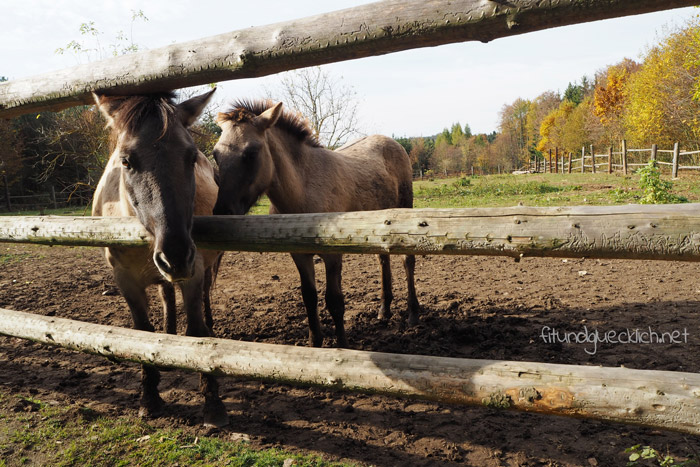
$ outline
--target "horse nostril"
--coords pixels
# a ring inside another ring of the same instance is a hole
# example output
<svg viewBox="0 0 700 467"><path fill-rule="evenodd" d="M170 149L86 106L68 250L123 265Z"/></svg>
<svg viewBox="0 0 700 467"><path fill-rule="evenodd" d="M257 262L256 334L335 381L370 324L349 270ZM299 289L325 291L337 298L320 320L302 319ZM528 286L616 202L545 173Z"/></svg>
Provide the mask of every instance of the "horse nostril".
<svg viewBox="0 0 700 467"><path fill-rule="evenodd" d="M165 255L162 251L159 251L154 254L154 261L159 269L167 273L172 273L172 266L168 261Z"/></svg>

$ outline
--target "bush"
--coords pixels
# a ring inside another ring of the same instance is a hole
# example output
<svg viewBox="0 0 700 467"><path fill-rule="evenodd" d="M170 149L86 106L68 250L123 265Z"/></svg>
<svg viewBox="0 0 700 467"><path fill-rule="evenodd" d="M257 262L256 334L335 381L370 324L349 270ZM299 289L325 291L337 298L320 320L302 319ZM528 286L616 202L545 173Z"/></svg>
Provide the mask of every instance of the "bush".
<svg viewBox="0 0 700 467"><path fill-rule="evenodd" d="M640 176L639 186L643 191L643 195L638 202L641 204L666 204L683 203L688 202L687 198L670 193L672 186L672 182L661 179L661 175L656 161L652 160L644 167L636 171Z"/></svg>

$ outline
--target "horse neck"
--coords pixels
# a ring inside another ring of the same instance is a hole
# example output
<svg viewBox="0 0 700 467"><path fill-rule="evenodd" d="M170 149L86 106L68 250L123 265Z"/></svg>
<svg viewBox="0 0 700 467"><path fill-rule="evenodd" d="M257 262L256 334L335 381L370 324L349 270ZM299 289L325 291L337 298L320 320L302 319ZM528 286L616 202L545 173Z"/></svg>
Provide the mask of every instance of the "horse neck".
<svg viewBox="0 0 700 467"><path fill-rule="evenodd" d="M304 212L305 196L304 188L307 184L309 177L307 166L308 153L312 148L294 137L274 127L266 132L267 143L274 165L272 181L267 190L267 194L272 204L278 212L285 213Z"/></svg>

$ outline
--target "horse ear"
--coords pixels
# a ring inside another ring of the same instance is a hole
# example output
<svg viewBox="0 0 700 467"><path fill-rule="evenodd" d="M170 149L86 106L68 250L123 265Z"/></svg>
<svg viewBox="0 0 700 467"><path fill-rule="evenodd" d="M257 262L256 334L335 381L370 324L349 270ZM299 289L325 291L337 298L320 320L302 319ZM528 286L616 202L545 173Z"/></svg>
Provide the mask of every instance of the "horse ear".
<svg viewBox="0 0 700 467"><path fill-rule="evenodd" d="M265 130L269 128L274 125L282 113L282 102L279 102L274 106L268 109L255 118L254 123L259 129Z"/></svg>
<svg viewBox="0 0 700 467"><path fill-rule="evenodd" d="M209 102L213 94L216 90L216 87L210 91L201 95L192 98L177 105L177 113L185 127L189 127L195 122Z"/></svg>
<svg viewBox="0 0 700 467"><path fill-rule="evenodd" d="M223 122L229 119L229 114L225 113L219 112L215 120L216 124L220 126Z"/></svg>
<svg viewBox="0 0 700 467"><path fill-rule="evenodd" d="M123 102L123 99L111 96L104 95L93 92L92 95L98 108L107 121L107 126L112 126L114 121L114 116Z"/></svg>

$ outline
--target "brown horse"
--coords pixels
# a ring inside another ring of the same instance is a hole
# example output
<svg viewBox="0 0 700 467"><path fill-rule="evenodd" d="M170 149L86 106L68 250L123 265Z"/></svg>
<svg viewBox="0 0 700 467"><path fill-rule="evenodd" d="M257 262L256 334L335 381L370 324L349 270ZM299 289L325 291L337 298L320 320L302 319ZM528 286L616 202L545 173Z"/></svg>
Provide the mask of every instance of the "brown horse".
<svg viewBox="0 0 700 467"><path fill-rule="evenodd" d="M378 135L366 137L335 152L321 147L303 120L282 110L282 104L268 101L237 102L230 112L218 114L217 122L223 131L213 151L220 170L220 189L214 214L245 214L264 192L271 201L270 213L341 212L413 207L411 164L404 148L392 139ZM326 270L326 304L334 321L338 346L347 347L343 318L345 305L341 287L342 254L323 254ZM317 310L317 295L312 254L291 254L300 274L303 300L308 314L311 345L319 347L323 344ZM393 298L389 255L379 255L382 273L380 320L391 317L391 303ZM415 256L406 255L404 262L408 285L408 319L411 324L417 323L419 307L414 284Z"/></svg>
<svg viewBox="0 0 700 467"><path fill-rule="evenodd" d="M158 284L165 311L167 333L175 333L175 283L181 291L187 318L187 336L211 336L212 332L203 317L202 304L207 299L211 282L211 269L216 266L221 253L213 251L197 251L191 236L193 215L211 215L218 191L212 165L197 149L187 128L195 121L211 97L213 91L175 105L171 93L134 96L95 96L96 102L111 128L116 145L94 195L92 216L136 216L152 236L151 248L106 247L106 257L113 269L116 282L129 307L135 328L140 330L155 331L148 317L148 301L146 287ZM205 398L204 421L207 425L223 426L228 422L225 408L218 395L218 383L214 377L202 375L200 388ZM158 393L159 370L151 365L142 365L142 380L141 415L156 416L164 404Z"/></svg>

